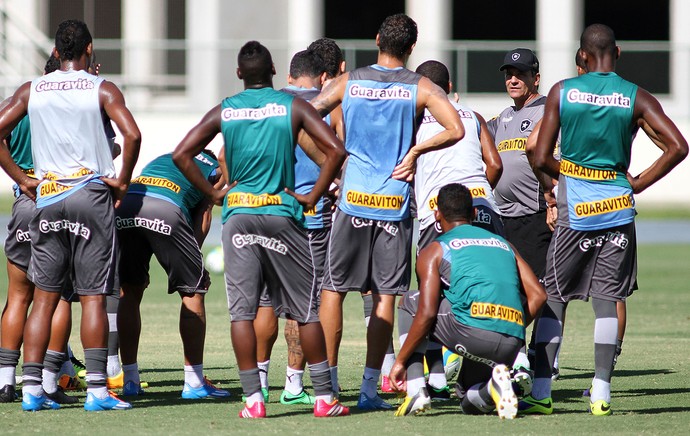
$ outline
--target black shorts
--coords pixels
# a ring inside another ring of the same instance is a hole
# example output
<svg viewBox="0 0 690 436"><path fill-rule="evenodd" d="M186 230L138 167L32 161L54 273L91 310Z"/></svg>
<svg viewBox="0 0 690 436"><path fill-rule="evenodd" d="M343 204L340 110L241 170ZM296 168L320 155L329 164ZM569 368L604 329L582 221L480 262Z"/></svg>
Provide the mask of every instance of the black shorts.
<svg viewBox="0 0 690 436"><path fill-rule="evenodd" d="M29 266L31 255L31 240L29 230L29 224L35 212L36 208L36 203L24 194L22 194L14 200L12 208L12 214L7 229L7 238L5 242L5 255L9 261L23 271L27 272Z"/></svg>
<svg viewBox="0 0 690 436"><path fill-rule="evenodd" d="M552 232L546 223L546 211L520 217L502 217L505 234L506 239L510 242L530 266L535 274L540 280L544 278L546 267L546 259L547 253L552 236Z"/></svg>

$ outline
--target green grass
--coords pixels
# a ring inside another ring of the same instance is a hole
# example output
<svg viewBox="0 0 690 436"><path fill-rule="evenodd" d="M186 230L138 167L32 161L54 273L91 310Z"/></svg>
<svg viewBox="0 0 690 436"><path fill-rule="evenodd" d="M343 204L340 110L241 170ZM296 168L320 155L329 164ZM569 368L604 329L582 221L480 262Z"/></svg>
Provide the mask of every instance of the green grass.
<svg viewBox="0 0 690 436"><path fill-rule="evenodd" d="M183 380L181 347L177 329L179 298L165 294L165 278L158 266L152 270L152 283L143 301L143 330L140 352L141 379L150 383L146 396L133 401L134 409L122 412L85 413L80 405L32 414L22 412L18 403L0 405L0 421L3 434L63 432L88 435L97 432L176 434L234 433L269 434L438 434L450 432L536 434L685 433L690 427L690 295L688 291L688 262L690 245L644 245L639 248L640 289L629 301L629 325L622 353L614 375L612 404L614 415L605 419L586 414L587 401L580 396L593 374L593 313L589 304L574 302L569 310L561 359L561 380L554 383L555 414L551 416L527 417L504 423L495 416L465 416L459 413L457 402L435 404L431 412L419 417L395 418L392 412L358 413L355 406L365 353L365 332L362 319L361 299L353 294L346 299L346 323L340 363L343 402L352 407L353 415L345 418L315 420L307 406L282 406L277 401L284 379L286 348L281 334L275 348L270 371L271 400L268 406L269 419L249 422L238 418L240 391L236 366L230 343L228 318L221 276L213 276L214 283L207 299L208 323L205 364L207 376L234 393L230 401L185 402L179 398ZM0 273L0 298L6 298L6 277ZM74 307L74 334L78 335L79 307ZM82 355L76 336L72 342L77 354Z"/></svg>

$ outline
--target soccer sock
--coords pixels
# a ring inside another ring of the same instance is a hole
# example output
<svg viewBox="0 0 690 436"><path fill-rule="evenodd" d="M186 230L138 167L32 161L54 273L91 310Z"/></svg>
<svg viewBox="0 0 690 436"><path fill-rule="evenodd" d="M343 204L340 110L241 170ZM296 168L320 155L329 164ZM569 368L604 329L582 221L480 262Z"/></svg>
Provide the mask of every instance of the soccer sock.
<svg viewBox="0 0 690 436"><path fill-rule="evenodd" d="M108 343L108 349L107 372L108 377L116 377L121 371L121 367L118 353L119 347L119 339L117 327L117 314L119 303L119 295L106 295L106 310L109 324Z"/></svg>
<svg viewBox="0 0 690 436"><path fill-rule="evenodd" d="M392 367L395 362L395 354L393 353L387 353L384 358L384 359L381 370L382 375L387 377L389 374Z"/></svg>
<svg viewBox="0 0 690 436"><path fill-rule="evenodd" d="M429 341L427 347L425 355L427 364L429 371L429 385L434 388L441 389L447 386L443 361L443 354L441 345L433 341Z"/></svg>
<svg viewBox="0 0 690 436"><path fill-rule="evenodd" d="M204 383L203 368L203 364L196 365L184 365L184 371L185 383L193 388L197 388L201 387Z"/></svg>
<svg viewBox="0 0 690 436"><path fill-rule="evenodd" d="M331 383L331 378L327 360L324 361L316 364L309 364L307 365L314 390L315 396L317 400L323 400L330 404L333 398L333 387Z"/></svg>
<svg viewBox="0 0 690 436"><path fill-rule="evenodd" d="M424 354L420 352L415 351L410 357L406 364L407 374L407 396L413 396L417 394L421 388L424 388L426 384L424 374Z"/></svg>
<svg viewBox="0 0 690 436"><path fill-rule="evenodd" d="M526 348L524 345L519 352L513 364L513 368L517 368L521 367L529 370L531 367Z"/></svg>
<svg viewBox="0 0 690 436"><path fill-rule="evenodd" d="M531 394L534 399L540 400L551 396L551 380L553 364L557 350L561 341L562 329L562 322L567 304L548 300L542 311L537 328L536 339L536 348L535 377Z"/></svg>
<svg viewBox="0 0 690 436"><path fill-rule="evenodd" d="M603 300L598 298L592 298L592 303L595 314L594 343L595 359L595 372L591 394L590 401L593 402L600 400L610 402L610 389L611 375L613 368L613 361L615 357L618 331L618 322L615 302Z"/></svg>
<svg viewBox="0 0 690 436"><path fill-rule="evenodd" d="M373 309L373 294L362 294L363 306L365 326L368 328L370 319Z"/></svg>
<svg viewBox="0 0 690 436"><path fill-rule="evenodd" d="M287 366L286 369L285 390L292 395L299 395L303 390L303 378L304 370L297 370ZM329 369L329 377L331 377L330 368Z"/></svg>
<svg viewBox="0 0 690 436"><path fill-rule="evenodd" d="M124 375L124 384L131 382L138 386L140 383L140 378L139 374L138 363L132 363L134 364L123 365L122 367Z"/></svg>
<svg viewBox="0 0 690 436"><path fill-rule="evenodd" d="M261 385L258 368L251 368L253 369L239 371L240 382L242 386L243 393L247 399L246 404L251 408L255 402L265 402L261 390Z"/></svg>
<svg viewBox="0 0 690 436"><path fill-rule="evenodd" d="M106 397L108 393L106 386L107 348L90 348L84 350L85 363L87 370L86 376L87 388L87 393L91 393L98 398L102 399Z"/></svg>
<svg viewBox="0 0 690 436"><path fill-rule="evenodd" d="M468 414L487 413L491 412L495 407L488 388L488 383L479 383L469 388L461 402L461 406L464 413Z"/></svg>
<svg viewBox="0 0 690 436"><path fill-rule="evenodd" d="M14 387L16 383L15 375L20 356L20 350L11 350L4 348L0 348L0 387L4 387L6 385L10 385Z"/></svg>
<svg viewBox="0 0 690 436"><path fill-rule="evenodd" d="M365 367L364 373L361 386L361 392L367 395L367 397L372 398L377 395L377 390L378 380L381 373L380 369L376 369Z"/></svg>
<svg viewBox="0 0 690 436"><path fill-rule="evenodd" d="M47 350L44 360L44 366L42 372L42 384L44 392L51 394L57 392L57 383L59 370L65 357L65 353L55 351L51 350Z"/></svg>
<svg viewBox="0 0 690 436"><path fill-rule="evenodd" d="M257 362L257 364L259 372L261 388L267 388L269 387L268 380L268 374L270 362L270 359L263 362Z"/></svg>
<svg viewBox="0 0 690 436"><path fill-rule="evenodd" d="M400 347L402 347L406 339L414 318L412 314L401 308L398 308L398 328Z"/></svg>
<svg viewBox="0 0 690 436"><path fill-rule="evenodd" d="M42 382L42 377L43 363L25 363L22 365L23 377L23 385L22 390L23 394L29 393L35 396L39 396L43 395Z"/></svg>
<svg viewBox="0 0 690 436"><path fill-rule="evenodd" d="M339 389L338 370L338 366L329 366L332 387L334 392L338 393Z"/></svg>

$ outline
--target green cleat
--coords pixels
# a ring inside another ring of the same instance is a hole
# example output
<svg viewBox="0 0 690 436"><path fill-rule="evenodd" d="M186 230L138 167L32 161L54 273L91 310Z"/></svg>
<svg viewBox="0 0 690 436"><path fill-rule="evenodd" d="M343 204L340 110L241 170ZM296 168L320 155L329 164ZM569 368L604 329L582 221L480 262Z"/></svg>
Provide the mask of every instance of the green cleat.
<svg viewBox="0 0 690 436"><path fill-rule="evenodd" d="M541 400L536 400L531 395L522 399L518 404L518 414L539 414L548 415L552 414L553 410L553 403L551 397L546 398Z"/></svg>
<svg viewBox="0 0 690 436"><path fill-rule="evenodd" d="M309 394L303 389L298 395L294 395L284 389L280 397L280 403L286 405L293 405L298 404L311 405L315 404L315 397Z"/></svg>

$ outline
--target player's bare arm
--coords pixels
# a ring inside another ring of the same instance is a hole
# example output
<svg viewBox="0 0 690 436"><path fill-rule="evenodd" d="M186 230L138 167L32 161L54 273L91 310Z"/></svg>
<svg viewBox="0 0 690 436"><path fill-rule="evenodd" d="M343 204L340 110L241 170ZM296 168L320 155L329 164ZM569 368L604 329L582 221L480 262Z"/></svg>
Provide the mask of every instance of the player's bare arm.
<svg viewBox="0 0 690 436"><path fill-rule="evenodd" d="M542 171L535 168L533 163L537 140L541 129L541 124L542 120L539 120L532 131L528 138L525 146L525 150L531 165L534 173L542 188L547 206L546 217L546 222L551 231L555 230L558 215L557 206L557 201L554 192L554 188L557 183L557 180L552 178Z"/></svg>
<svg viewBox="0 0 690 436"><path fill-rule="evenodd" d="M138 159L141 141L141 134L133 116L125 104L125 100L120 90L115 85L110 82L104 81L99 88L99 99L102 107L106 114L115 124L123 137L122 164L120 173L116 179L102 178L105 183L110 186L113 192L116 208L120 201L126 193L132 177L132 173Z"/></svg>
<svg viewBox="0 0 690 436"><path fill-rule="evenodd" d="M416 270L419 277L419 305L406 339L397 356L394 364L389 375L394 390L404 391L406 374L405 365L407 361L427 335L436 320L441 299L441 283L439 267L443 254L439 242L435 242L420 252L416 265Z"/></svg>
<svg viewBox="0 0 690 436"><path fill-rule="evenodd" d="M173 160L175 164L189 181L216 205L221 205L229 187L222 189L217 189L204 177L199 168L194 162L194 158L207 146L220 131L221 110L221 106L217 105L204 115L201 121L190 130L173 152Z"/></svg>
<svg viewBox="0 0 690 436"><path fill-rule="evenodd" d="M334 79L322 90L320 94L310 101L311 105L317 110L321 117L325 116L341 104L344 96L349 74L346 73Z"/></svg>
<svg viewBox="0 0 690 436"><path fill-rule="evenodd" d="M637 123L641 127L646 123L648 127L663 147L657 144L662 150L662 155L640 174L634 177L628 176L634 193L640 193L662 178L684 159L688 153L688 143L671 119L666 115L657 99L644 89L638 87L634 110L634 117Z"/></svg>
<svg viewBox="0 0 690 436"><path fill-rule="evenodd" d="M426 107L445 130L426 140L411 147L401 162L394 169L392 177L399 180L412 181L414 175L417 157L426 152L443 148L454 144L464 137L464 127L457 112L450 102L442 89L426 77L422 77L418 83L417 110L419 115Z"/></svg>
<svg viewBox="0 0 690 436"><path fill-rule="evenodd" d="M534 170L542 172L554 179L558 179L560 172L560 162L554 158L553 154L555 149L560 127L559 99L562 86L562 81L552 87L548 95L542 120L533 154L530 162Z"/></svg>
<svg viewBox="0 0 690 436"><path fill-rule="evenodd" d="M329 126L325 123L317 112L308 102L295 98L292 105L293 128L302 129L313 139L313 143L324 157L319 176L311 192L306 195L297 194L286 188L286 191L307 208L313 207L324 194L338 173L344 161L346 154L343 144L335 135ZM314 150L303 149L311 159L310 153ZM300 147L304 147L300 141Z"/></svg>
<svg viewBox="0 0 690 436"><path fill-rule="evenodd" d="M525 320L525 327L527 327L539 314L543 306L546 302L547 298L545 291L532 269L511 244L516 260L521 286L521 290L527 298L524 304Z"/></svg>
<svg viewBox="0 0 690 436"><path fill-rule="evenodd" d="M27 82L18 89L12 97L3 101L3 105L0 111L0 138L4 138L8 137L14 128L27 113L31 82ZM39 181L27 176L12 159L9 149L5 141L0 141L0 165L7 174L11 178L16 182L22 192L34 201L36 197L36 191Z"/></svg>
<svg viewBox="0 0 690 436"><path fill-rule="evenodd" d="M501 159L487 125L486 121L481 115L476 112L474 112L480 123L480 139L482 155L482 159L486 167L486 176L491 188L495 188L503 172L503 167Z"/></svg>

